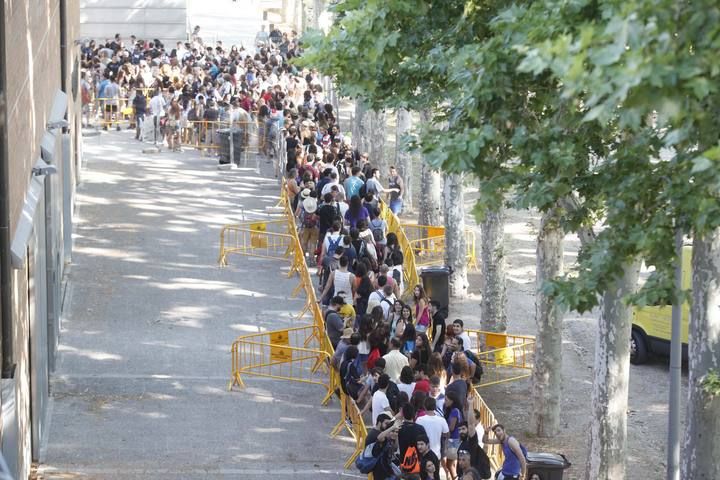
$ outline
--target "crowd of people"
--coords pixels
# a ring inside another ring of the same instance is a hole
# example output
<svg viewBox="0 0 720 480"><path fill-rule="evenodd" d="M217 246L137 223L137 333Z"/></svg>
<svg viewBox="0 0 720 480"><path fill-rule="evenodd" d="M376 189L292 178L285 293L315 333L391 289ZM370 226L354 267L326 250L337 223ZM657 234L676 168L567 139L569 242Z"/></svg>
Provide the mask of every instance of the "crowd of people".
<svg viewBox="0 0 720 480"><path fill-rule="evenodd" d="M167 48L158 40L149 41L130 37L127 43L118 35L100 45L91 40L83 48L83 103L103 98L101 114L110 119L117 114L123 97L133 106L137 139L141 138L145 117L151 118L154 131L160 130L170 149L179 148L179 128L193 120L246 119L257 124L267 141L263 145L280 145L285 163L276 163L276 174L285 174L288 199L296 216L299 237L309 266L317 266L319 299L323 306L325 328L334 349L332 367L338 372L343 392L354 400L373 426L365 442L374 480L397 478L439 480L442 471L446 479L485 479L491 477L489 458L482 444L500 442L507 458L500 474L507 480L522 479L526 468L521 446L501 425L481 426L478 411L472 408L473 383L480 381L483 371L461 319L447 324L448 306L428 297L422 285L405 285L403 250L381 214L381 202L386 202L394 215L402 214L405 184L394 167L381 172L367 153L358 151L351 139L341 133L334 107L327 101L318 72L298 69L289 61L302 53L295 32L261 31L256 38L255 53L247 52L243 46L207 45L202 40L197 27L189 40ZM488 440L489 429L496 437Z"/></svg>

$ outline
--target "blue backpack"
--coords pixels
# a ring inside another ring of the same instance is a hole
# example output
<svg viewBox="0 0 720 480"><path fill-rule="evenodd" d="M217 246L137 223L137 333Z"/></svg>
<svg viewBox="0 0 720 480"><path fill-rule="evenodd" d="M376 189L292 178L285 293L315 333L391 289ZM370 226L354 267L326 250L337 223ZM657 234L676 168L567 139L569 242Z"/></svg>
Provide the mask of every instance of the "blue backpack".
<svg viewBox="0 0 720 480"><path fill-rule="evenodd" d="M373 456L373 450L376 444L374 441L373 443L369 444L358 457L355 462L355 464L358 469L360 473L367 474L371 473L377 464L383 452L377 456Z"/></svg>
<svg viewBox="0 0 720 480"><path fill-rule="evenodd" d="M327 251L327 255L330 256L334 255L336 249L340 244L342 240L342 235L341 235L334 241L333 239L329 238L328 246Z"/></svg>

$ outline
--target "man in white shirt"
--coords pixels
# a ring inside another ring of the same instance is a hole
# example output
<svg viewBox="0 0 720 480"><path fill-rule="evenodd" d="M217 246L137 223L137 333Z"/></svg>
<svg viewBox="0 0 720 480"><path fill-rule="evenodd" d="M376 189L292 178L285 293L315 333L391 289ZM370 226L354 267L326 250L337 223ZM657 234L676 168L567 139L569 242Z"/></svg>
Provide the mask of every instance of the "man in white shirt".
<svg viewBox="0 0 720 480"><path fill-rule="evenodd" d="M393 286L387 284L387 277L381 275L378 279L378 289L370 294L368 298L367 312L371 312L374 307L379 306L383 309L384 318L387 320L391 308L394 304L396 299L393 293Z"/></svg>
<svg viewBox="0 0 720 480"><path fill-rule="evenodd" d="M323 196L331 191L333 186L337 187L338 191L345 195L345 190L343 186L339 183L337 170L330 172L330 182L324 185L321 194Z"/></svg>
<svg viewBox="0 0 720 480"><path fill-rule="evenodd" d="M453 327L455 335L460 337L463 341L463 346L465 350L472 350L472 347L469 335L464 331L464 322L460 319L456 319L453 323Z"/></svg>
<svg viewBox="0 0 720 480"><path fill-rule="evenodd" d="M159 125L160 119L165 113L165 107L166 103L162 95L161 89L158 88L155 93L149 104L150 114L152 115L153 135L154 141L156 145L159 136L162 142L162 137L159 133Z"/></svg>
<svg viewBox="0 0 720 480"><path fill-rule="evenodd" d="M373 424L377 423L377 418L380 413L387 412L392 415L390 404L388 399L386 393L390 380L389 376L383 372L378 378L378 388L372 397L372 408L371 412Z"/></svg>
<svg viewBox="0 0 720 480"><path fill-rule="evenodd" d="M400 351L401 344L399 339L393 337L390 341L390 351L382 357L386 362L384 373L385 372L393 382L398 383L402 368L409 365L408 357L403 354Z"/></svg>
<svg viewBox="0 0 720 480"><path fill-rule="evenodd" d="M441 458L441 446L444 437L448 435L449 429L447 422L444 417L436 415L436 400L431 397L426 397L425 404L426 415L419 417L415 423L424 427L429 440L430 449L436 454L438 458Z"/></svg>

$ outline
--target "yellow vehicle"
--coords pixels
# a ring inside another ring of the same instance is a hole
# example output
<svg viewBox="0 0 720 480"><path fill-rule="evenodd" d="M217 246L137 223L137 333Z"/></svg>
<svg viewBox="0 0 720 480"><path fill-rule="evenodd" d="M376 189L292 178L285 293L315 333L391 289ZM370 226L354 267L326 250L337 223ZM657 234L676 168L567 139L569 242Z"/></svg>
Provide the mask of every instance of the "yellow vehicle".
<svg viewBox="0 0 720 480"><path fill-rule="evenodd" d="M655 306L637 307L633 308L632 332L630 348L632 364L643 364L651 353L669 356L670 349L672 308L669 304L665 306ZM691 288L692 274L691 268L692 246L684 246L682 256L682 289L687 290ZM687 357L688 329L690 314L690 308L688 303L684 302L681 309L682 314L681 321L681 338L683 345L683 357Z"/></svg>

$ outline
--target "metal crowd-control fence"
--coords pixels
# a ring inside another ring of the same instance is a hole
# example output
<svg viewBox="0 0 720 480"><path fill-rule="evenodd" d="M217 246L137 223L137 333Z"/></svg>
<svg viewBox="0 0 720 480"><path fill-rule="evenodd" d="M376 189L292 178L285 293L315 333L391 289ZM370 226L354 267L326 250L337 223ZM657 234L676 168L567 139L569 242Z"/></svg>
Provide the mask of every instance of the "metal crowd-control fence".
<svg viewBox="0 0 720 480"><path fill-rule="evenodd" d="M477 355L479 360L483 366L483 378L478 386L483 387L516 380L527 378L531 375L534 360L535 338L531 336L515 335L470 329L465 329L471 340L471 347Z"/></svg>
<svg viewBox="0 0 720 480"><path fill-rule="evenodd" d="M271 331L240 336L231 345L231 380L228 387L229 391L235 386L244 387L243 375L259 376L268 378L320 385L326 389L326 393L321 403L326 406L337 387L337 376L328 373L330 361L328 353L320 349L320 343L315 341L307 342L308 338L320 338L319 332L312 332L319 327L313 325L282 330Z"/></svg>
<svg viewBox="0 0 720 480"><path fill-rule="evenodd" d="M361 454L365 447L365 442L367 435L367 429L364 423L360 410L354 400L349 396L341 392L340 396L341 406L341 419L331 432L331 437L335 437L345 430L352 436L355 442L355 450L345 463L344 468L346 469L350 468L357 457Z"/></svg>
<svg viewBox="0 0 720 480"><path fill-rule="evenodd" d="M130 125L134 121L133 109L127 98L97 98L92 102L90 112L90 117L94 119L102 128L109 127L113 128Z"/></svg>
<svg viewBox="0 0 720 480"><path fill-rule="evenodd" d="M388 228L388 232L395 233L398 239L398 243L403 253L403 273L405 285L405 290L402 294L403 299L411 297L414 287L420 283L420 279L417 272L417 267L414 252L402 226L397 217L390 209L385 202L380 202L381 218L386 221Z"/></svg>
<svg viewBox="0 0 720 480"><path fill-rule="evenodd" d="M417 267L434 266L440 266L444 264L445 250L445 226L434 226L403 223L402 227L406 234L415 255ZM468 267L474 269L478 268L476 248L476 236L474 230L466 227L465 231Z"/></svg>
<svg viewBox="0 0 720 480"><path fill-rule="evenodd" d="M284 260L289 258L293 264L289 274L291 276L298 271L299 263L305 261L296 235L287 232L287 225L285 220L271 220L269 221L259 221L240 224L225 225L221 230L220 237L220 252L218 261L221 266L227 266L227 255L234 254L262 258Z"/></svg>
<svg viewBox="0 0 720 480"><path fill-rule="evenodd" d="M499 423L488 406L484 401L478 391L473 386L473 408L479 411L480 415L478 422L481 425L485 427L491 427ZM491 467L494 471L500 469L503 463L504 457L502 446L497 444L486 444L486 451L490 459ZM489 438L495 438L494 432L488 432Z"/></svg>

